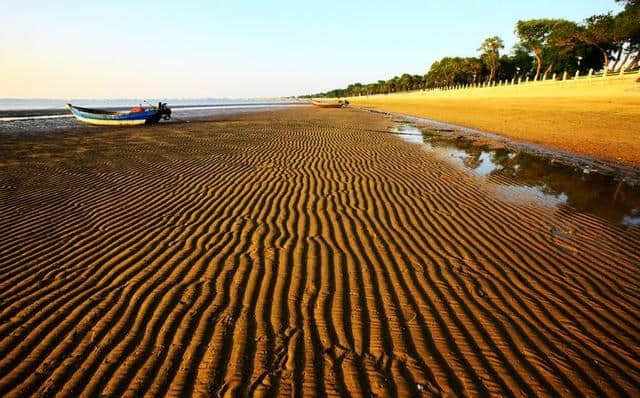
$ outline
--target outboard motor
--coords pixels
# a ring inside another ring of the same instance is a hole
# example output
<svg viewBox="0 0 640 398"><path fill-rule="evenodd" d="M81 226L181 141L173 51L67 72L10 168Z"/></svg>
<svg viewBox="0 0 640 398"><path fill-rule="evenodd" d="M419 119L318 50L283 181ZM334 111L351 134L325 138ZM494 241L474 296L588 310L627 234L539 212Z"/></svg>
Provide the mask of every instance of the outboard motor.
<svg viewBox="0 0 640 398"><path fill-rule="evenodd" d="M164 120L169 120L171 117L171 109L167 107L167 103L158 102L158 110Z"/></svg>

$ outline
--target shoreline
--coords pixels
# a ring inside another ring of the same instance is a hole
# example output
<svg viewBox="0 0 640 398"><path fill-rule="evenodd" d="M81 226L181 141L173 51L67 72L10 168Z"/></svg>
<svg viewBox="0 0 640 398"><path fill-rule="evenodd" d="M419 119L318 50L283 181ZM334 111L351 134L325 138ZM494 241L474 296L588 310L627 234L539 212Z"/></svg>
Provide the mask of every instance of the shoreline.
<svg viewBox="0 0 640 398"><path fill-rule="evenodd" d="M366 112L378 113L389 117L403 120L429 128L431 132L450 138L461 136L483 144L502 146L509 149L518 150L556 162L564 166L582 169L587 173L593 172L610 177L617 181L622 181L633 186L640 186L640 167L626 164L603 158L599 158L530 142L517 140L497 133L483 131L436 120L399 113L367 108L359 108Z"/></svg>
<svg viewBox="0 0 640 398"><path fill-rule="evenodd" d="M13 117L0 118L0 137L14 135L46 135L62 133L69 130L77 132L104 131L109 129L103 126L93 126L77 121L66 109L64 114L35 116ZM290 108L304 108L308 104L297 104L238 105L213 106L209 105L195 106L183 106L175 109L171 120L161 122L157 125L172 125L211 120L217 120L244 113L271 111ZM154 129L154 125L149 125L144 128ZM126 130L128 127L120 127Z"/></svg>
<svg viewBox="0 0 640 398"><path fill-rule="evenodd" d="M578 155L611 161L640 168L640 140L638 136L640 115L640 85L637 74L571 81L539 82L520 85L421 92L407 92L347 98L355 106L429 119L503 136L521 142L526 142Z"/></svg>
<svg viewBox="0 0 640 398"><path fill-rule="evenodd" d="M222 109L234 107L268 107L291 106L303 106L308 104L301 102L286 102L282 101L280 102L248 103L236 103L232 102L223 104L205 104L183 105L174 105L169 107L175 110L213 109ZM69 111L65 108L47 108L45 109L18 109L14 110L8 109L4 110L0 109L0 122L6 119L17 120L26 119L30 117L65 116L69 115ZM126 111L132 107L113 106L99 108L109 111Z"/></svg>

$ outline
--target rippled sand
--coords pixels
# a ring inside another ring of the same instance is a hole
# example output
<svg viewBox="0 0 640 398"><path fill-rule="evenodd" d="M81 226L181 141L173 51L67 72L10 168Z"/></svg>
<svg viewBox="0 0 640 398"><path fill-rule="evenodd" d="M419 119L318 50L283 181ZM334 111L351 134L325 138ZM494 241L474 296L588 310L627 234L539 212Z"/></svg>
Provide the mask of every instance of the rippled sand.
<svg viewBox="0 0 640 398"><path fill-rule="evenodd" d="M484 187L482 181L388 132L391 122L381 116L350 109L308 109L225 116L225 120L121 129L94 129L27 137L0 137L0 395L112 396L249 394L312 395L339 394L416 395L561 395L616 396L640 394L640 230L622 229L590 214L503 199Z"/></svg>

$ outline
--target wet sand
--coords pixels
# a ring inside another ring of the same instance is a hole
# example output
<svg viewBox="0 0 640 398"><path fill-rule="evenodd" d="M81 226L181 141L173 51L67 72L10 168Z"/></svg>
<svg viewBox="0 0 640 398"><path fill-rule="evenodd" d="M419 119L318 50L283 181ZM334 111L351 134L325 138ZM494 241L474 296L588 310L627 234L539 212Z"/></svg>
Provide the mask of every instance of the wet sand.
<svg viewBox="0 0 640 398"><path fill-rule="evenodd" d="M640 394L640 228L624 228L587 213L529 202L506 200L485 187L483 181L389 132L391 119L356 109L301 109L223 116L216 121L121 129L82 129L35 136L8 135L0 138L0 396L89 396L208 396L228 394L431 396L489 395L522 396L631 396Z"/></svg>

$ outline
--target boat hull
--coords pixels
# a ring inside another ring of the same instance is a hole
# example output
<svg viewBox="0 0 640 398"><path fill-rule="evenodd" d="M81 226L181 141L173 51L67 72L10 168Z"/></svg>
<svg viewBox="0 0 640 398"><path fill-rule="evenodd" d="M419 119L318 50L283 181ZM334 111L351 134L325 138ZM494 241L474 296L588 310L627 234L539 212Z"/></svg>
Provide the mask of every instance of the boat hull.
<svg viewBox="0 0 640 398"><path fill-rule="evenodd" d="M67 106L75 118L82 122L93 125L126 126L156 123L163 117L162 113L155 110L148 110L141 112L109 112L73 106L69 104Z"/></svg>
<svg viewBox="0 0 640 398"><path fill-rule="evenodd" d="M343 104L337 103L317 103L313 102L312 105L319 108L340 108L344 106Z"/></svg>

